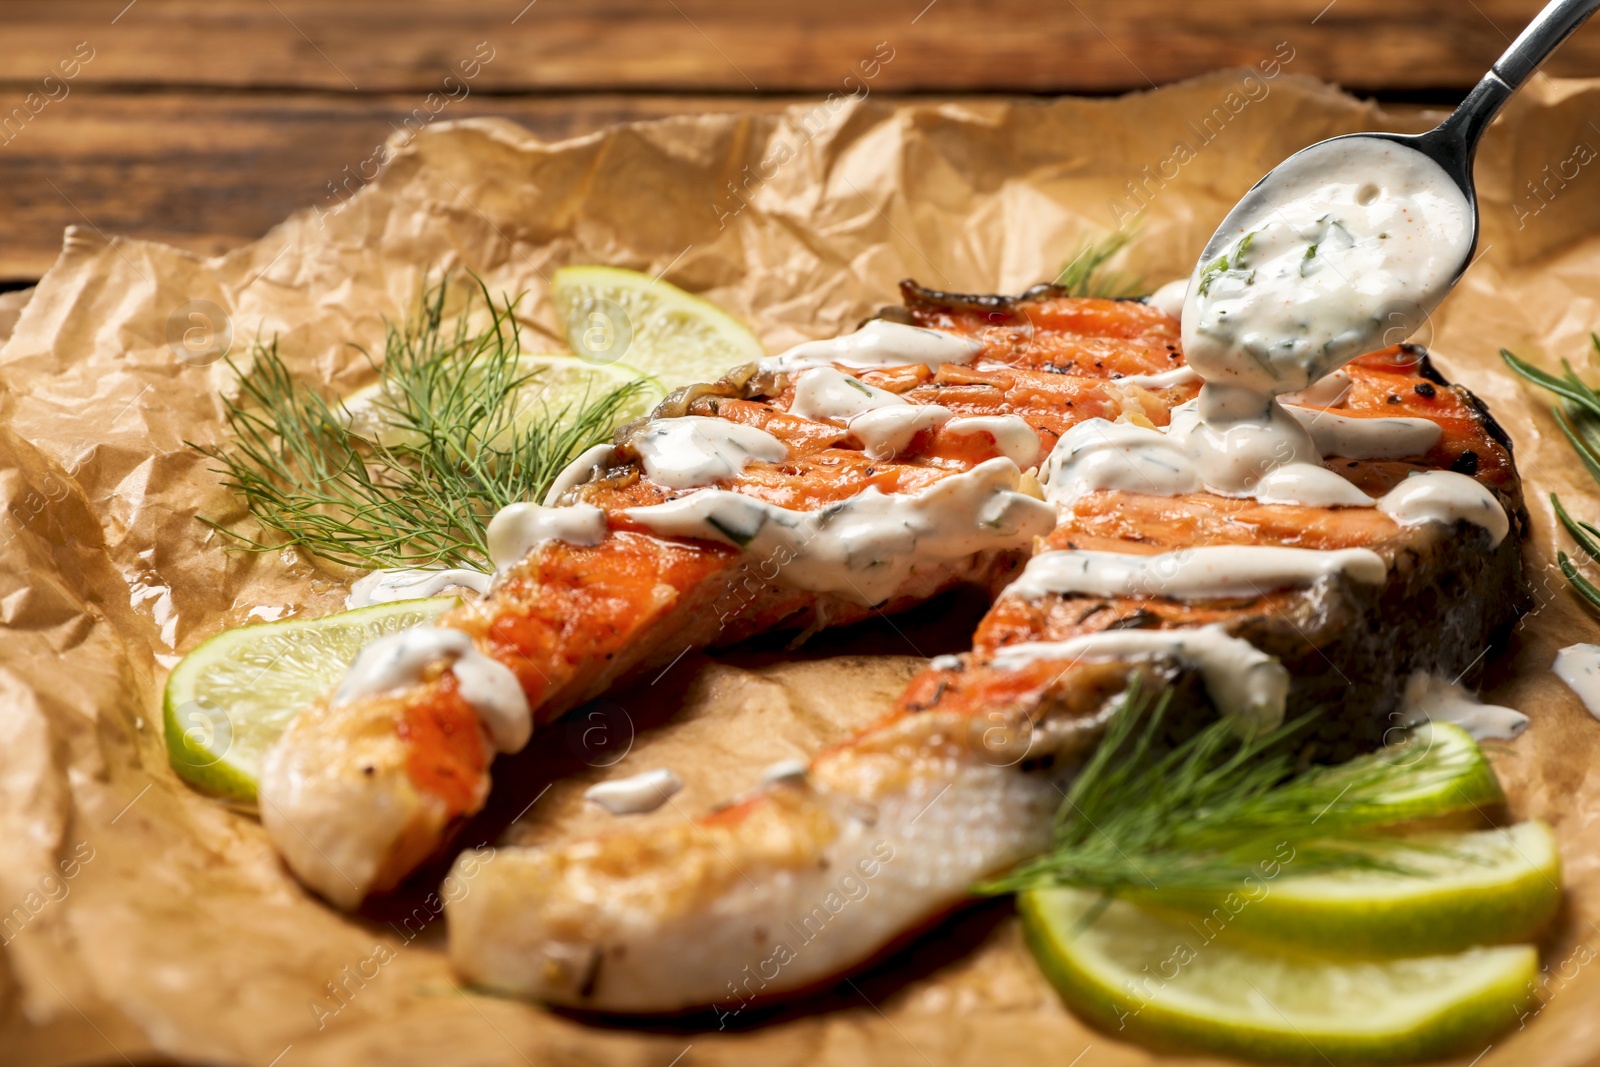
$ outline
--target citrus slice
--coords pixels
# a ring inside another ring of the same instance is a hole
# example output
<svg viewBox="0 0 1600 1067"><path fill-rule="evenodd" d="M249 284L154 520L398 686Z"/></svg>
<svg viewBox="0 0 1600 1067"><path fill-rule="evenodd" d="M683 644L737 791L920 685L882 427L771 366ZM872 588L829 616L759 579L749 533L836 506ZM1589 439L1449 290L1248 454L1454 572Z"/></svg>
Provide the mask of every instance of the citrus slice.
<svg viewBox="0 0 1600 1067"><path fill-rule="evenodd" d="M293 619L232 629L206 641L183 658L169 676L164 695L164 728L171 765L184 780L246 806L255 802L260 759L297 714L331 689L365 645L380 637L433 620L458 602L452 597L387 603L312 620Z"/></svg>
<svg viewBox="0 0 1600 1067"><path fill-rule="evenodd" d="M1209 941L1191 926L1154 916L1123 900L1106 903L1094 892L1068 888L1027 891L1018 897L1025 933L1039 963L1070 1009L1113 1032L1129 1035L1160 1047L1210 1052L1270 1063L1350 1064L1403 1063L1480 1050L1494 1035L1515 1023L1538 974L1537 950L1526 945L1475 948L1456 954L1376 961L1337 961L1257 950L1232 943L1226 934Z"/></svg>
<svg viewBox="0 0 1600 1067"><path fill-rule="evenodd" d="M1505 804L1505 796L1493 768L1477 742L1467 732L1454 724L1424 723L1409 731L1403 740L1378 751L1373 758L1390 764L1409 768L1413 772L1404 776L1404 785L1362 802L1377 807L1375 824L1394 824L1437 819L1465 812L1481 825L1482 817ZM1337 800L1330 810L1337 811Z"/></svg>
<svg viewBox="0 0 1600 1067"><path fill-rule="evenodd" d="M631 270L598 266L573 266L556 271L550 291L572 351L587 362L602 366L623 360L657 379L668 391L688 384L716 381L732 368L760 359L766 354L756 336L743 324L715 306L668 283Z"/></svg>
<svg viewBox="0 0 1600 1067"><path fill-rule="evenodd" d="M1178 889L1141 892L1133 899L1211 936L1225 928L1262 943L1341 957L1420 956L1461 951L1472 946L1533 940L1555 914L1561 901L1561 862L1554 836L1548 825L1534 820L1507 828L1463 833L1420 834L1398 839L1376 855L1405 869L1408 873L1354 870L1294 877L1291 858L1275 880L1260 879L1228 893Z"/></svg>
<svg viewBox="0 0 1600 1067"><path fill-rule="evenodd" d="M586 403L596 401L610 392L635 381L640 385L613 417L617 426L647 415L665 395L666 389L648 374L629 364L618 362L603 364L591 363L566 354L519 356L516 374L529 379L514 396L518 416L508 424L508 433L538 418L553 417L558 424L576 415ZM352 432L364 438L390 446L419 442L420 435L396 425L394 404L380 380L342 399Z"/></svg>

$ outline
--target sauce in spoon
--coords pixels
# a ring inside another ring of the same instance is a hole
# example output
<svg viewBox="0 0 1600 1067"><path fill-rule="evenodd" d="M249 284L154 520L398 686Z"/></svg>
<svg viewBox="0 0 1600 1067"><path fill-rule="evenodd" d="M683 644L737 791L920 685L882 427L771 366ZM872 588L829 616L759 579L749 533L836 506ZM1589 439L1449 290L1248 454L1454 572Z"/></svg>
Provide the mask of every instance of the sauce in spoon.
<svg viewBox="0 0 1600 1067"><path fill-rule="evenodd" d="M1213 392L1226 388L1230 398L1201 407L1242 406L1241 414L1259 415L1267 397L1306 389L1358 355L1404 341L1449 291L1472 244L1474 208L1444 169L1419 151L1380 137L1353 137L1324 142L1292 157L1245 199L1211 241L1191 279L1182 316L1185 354Z"/></svg>
<svg viewBox="0 0 1600 1067"><path fill-rule="evenodd" d="M1437 429L1417 419L1377 418L1349 419L1283 404L1284 399L1312 400L1343 389L1322 390L1352 358L1404 341L1417 329L1455 283L1475 241L1475 207L1454 178L1428 155L1396 140L1359 135L1323 142L1293 156L1248 193L1215 233L1189 280L1182 308L1184 350L1190 366L1203 382L1198 400L1175 409L1165 432L1090 419L1065 434L1043 469L1052 499L1063 503L1100 488L1168 494L1203 491L1282 504L1379 507L1401 523L1468 519L1503 537L1505 514L1489 492L1470 477L1444 472L1426 472L1428 509L1400 506L1423 487L1405 486L1377 501L1323 464L1325 453L1356 460L1420 456L1437 436ZM1163 302L1176 303L1170 288Z"/></svg>

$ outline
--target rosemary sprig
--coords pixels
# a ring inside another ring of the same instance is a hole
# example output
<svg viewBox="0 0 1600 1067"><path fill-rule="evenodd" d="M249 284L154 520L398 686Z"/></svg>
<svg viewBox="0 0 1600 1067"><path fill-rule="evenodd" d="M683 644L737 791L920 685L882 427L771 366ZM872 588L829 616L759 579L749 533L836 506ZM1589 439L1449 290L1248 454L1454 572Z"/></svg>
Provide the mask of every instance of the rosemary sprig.
<svg viewBox="0 0 1600 1067"><path fill-rule="evenodd" d="M1155 750L1171 693L1149 698L1132 688L1101 743L1072 784L1058 812L1051 850L978 889L995 894L1054 884L1095 888L1111 893L1134 888L1234 888L1289 844L1298 875L1335 870L1406 870L1387 856L1386 841L1361 831L1393 821L1392 795L1445 780L1456 771L1449 754L1408 741L1341 764L1296 771L1289 742L1308 723L1308 716L1262 736L1242 739L1231 722L1217 721L1164 753Z"/></svg>
<svg viewBox="0 0 1600 1067"><path fill-rule="evenodd" d="M1600 394L1580 380L1567 360L1560 361L1564 376L1557 377L1521 359L1503 347L1500 354L1509 367L1521 377L1563 398L1565 404L1552 405L1551 412L1558 426L1591 476L1600 483ZM1600 562L1600 529L1590 523L1573 519L1562 505L1557 495L1552 493L1550 498L1557 517L1579 547L1592 559ZM1600 588L1583 576L1577 566L1565 552L1557 552L1558 567L1577 593L1593 607L1600 609ZM1600 335L1591 332L1591 344L1600 354Z"/></svg>
<svg viewBox="0 0 1600 1067"><path fill-rule="evenodd" d="M487 570L486 526L495 511L513 502L541 498L557 474L577 453L606 438L642 384L636 383L558 406L543 403L529 387L538 375L523 372L515 300L498 301L478 282L490 319L481 330L467 324L475 299L452 324L445 319L446 282L430 288L412 322L388 326L377 402L391 432L373 440L353 430L349 411L291 375L275 341L256 345L252 369L240 375L240 398L224 400L231 441L220 447L193 446L216 462L225 485L241 494L267 536L260 539L202 518L247 551L269 551L293 545L334 563L360 568L459 566ZM531 393L536 407L523 408Z"/></svg>
<svg viewBox="0 0 1600 1067"><path fill-rule="evenodd" d="M1134 229L1119 229L1100 241L1086 243L1075 257L1062 268L1054 282L1072 296L1114 298L1140 294L1143 290L1142 280L1136 276L1106 269L1108 262L1133 239Z"/></svg>

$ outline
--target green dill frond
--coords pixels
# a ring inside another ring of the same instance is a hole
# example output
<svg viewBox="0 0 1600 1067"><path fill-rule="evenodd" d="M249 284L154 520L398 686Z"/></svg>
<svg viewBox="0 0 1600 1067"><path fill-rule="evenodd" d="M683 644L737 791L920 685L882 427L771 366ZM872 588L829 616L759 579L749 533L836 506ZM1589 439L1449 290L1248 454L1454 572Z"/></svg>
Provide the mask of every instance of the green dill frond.
<svg viewBox="0 0 1600 1067"><path fill-rule="evenodd" d="M1166 888L1212 889L1236 886L1286 846L1293 849L1295 872L1306 874L1337 870L1404 870L1388 856L1387 839L1362 833L1394 819L1393 795L1446 781L1461 769L1450 762L1460 757L1411 740L1338 765L1296 770L1291 744L1311 718L1307 716L1257 738L1241 738L1231 722L1217 721L1165 752L1156 747L1172 693L1146 697L1135 685L1060 805L1051 849L978 889L988 894L1059 885L1115 891Z"/></svg>
<svg viewBox="0 0 1600 1067"><path fill-rule="evenodd" d="M486 527L495 512L512 502L541 499L557 474L581 451L606 439L643 385L636 383L555 406L539 399L537 373L523 372L515 300L497 302L481 282L463 314L445 322L445 281L425 292L419 314L408 324L388 326L376 405L384 433L358 432L348 409L291 375L274 342L256 345L251 371L239 373L240 396L224 402L230 441L216 448L191 445L213 460L227 487L241 494L265 535L261 540L201 518L246 551L267 551L294 546L333 563L362 569L445 565L488 570ZM478 329L468 324L478 294L487 306L488 324Z"/></svg>
<svg viewBox="0 0 1600 1067"><path fill-rule="evenodd" d="M1107 269L1108 262L1132 240L1135 231L1128 229L1119 229L1100 241L1085 244L1078 254L1061 269L1054 282L1072 296L1111 298L1139 295L1145 291L1141 278L1126 273Z"/></svg>

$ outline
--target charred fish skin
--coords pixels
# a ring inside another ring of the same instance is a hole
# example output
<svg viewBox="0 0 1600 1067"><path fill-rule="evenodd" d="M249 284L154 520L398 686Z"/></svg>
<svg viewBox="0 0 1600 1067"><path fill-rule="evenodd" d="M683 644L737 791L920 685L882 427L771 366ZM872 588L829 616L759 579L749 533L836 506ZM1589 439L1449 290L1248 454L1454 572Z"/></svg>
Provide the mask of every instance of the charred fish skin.
<svg viewBox="0 0 1600 1067"><path fill-rule="evenodd" d="M1507 633L1528 602L1520 551L1528 521L1507 438L1473 395L1443 382L1421 351L1408 346L1355 361L1351 413L1429 417L1443 429L1429 454L1402 461L1327 461L1366 492L1382 493L1413 472L1470 468L1510 517L1510 533L1499 540L1471 523L1401 526L1370 508L1300 508L1200 494L1175 498L1102 490L1072 504L1039 551L1074 548L1144 553L1226 544L1369 549L1381 556L1385 578L1375 586L1336 574L1304 587L1220 600L1054 595L1030 604L1005 595L977 630L972 654L938 660L909 684L892 716L816 757L804 778L773 783L673 834L620 832L543 849L503 849L512 861L487 874L483 892L450 906L451 959L462 977L496 989L563 1005L608 1012L740 1011L748 1003L794 995L848 973L964 900L975 880L1006 868L1043 846L1060 793L1058 777L1088 751L1133 672L1174 688L1173 740L1216 714L1200 672L1176 660L1041 660L1003 668L993 660L1005 648L1130 629L1160 633L1214 625L1279 659L1291 671L1291 708L1322 711L1312 737L1314 754L1330 759L1379 744L1392 726L1401 681L1414 668L1471 673ZM1114 331L1094 331L1112 303L1076 304L1049 286L1020 297L949 296L906 285L905 323L980 335L993 359L1109 377L1157 370L1174 361L1142 308ZM846 886L829 879L881 841L893 856ZM1003 814L970 824L956 808Z"/></svg>

